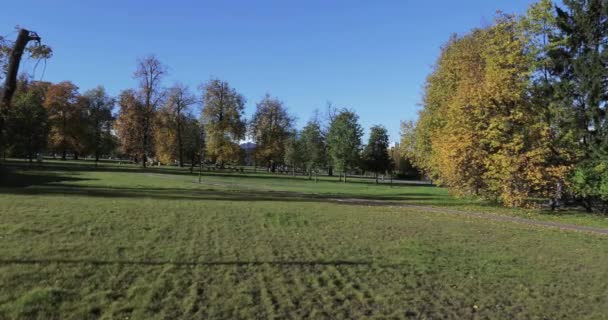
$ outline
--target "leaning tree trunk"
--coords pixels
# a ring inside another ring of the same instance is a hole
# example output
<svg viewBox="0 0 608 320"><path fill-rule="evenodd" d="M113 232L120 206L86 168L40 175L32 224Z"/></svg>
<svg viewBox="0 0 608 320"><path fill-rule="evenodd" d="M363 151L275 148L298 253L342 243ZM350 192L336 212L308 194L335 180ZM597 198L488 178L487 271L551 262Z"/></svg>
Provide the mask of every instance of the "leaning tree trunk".
<svg viewBox="0 0 608 320"><path fill-rule="evenodd" d="M1 100L5 107L9 107L16 89L17 83L17 76L22 56L28 42L33 41L40 41L40 37L34 32L29 31L25 29L20 29L13 48L9 57L9 60L2 98Z"/></svg>
<svg viewBox="0 0 608 320"><path fill-rule="evenodd" d="M7 69L6 77L3 90L0 92L1 96L0 101L0 142L2 139L2 134L4 127L4 115L10 107L12 99L17 87L17 77L22 56L29 41L40 41L40 37L34 32L24 29L20 29L16 40L10 54Z"/></svg>

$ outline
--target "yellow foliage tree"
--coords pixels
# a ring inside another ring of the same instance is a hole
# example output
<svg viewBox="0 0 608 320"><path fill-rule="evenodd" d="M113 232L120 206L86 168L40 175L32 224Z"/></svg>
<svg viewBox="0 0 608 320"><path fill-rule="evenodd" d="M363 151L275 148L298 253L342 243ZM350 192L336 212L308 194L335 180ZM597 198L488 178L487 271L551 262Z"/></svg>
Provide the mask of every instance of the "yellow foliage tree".
<svg viewBox="0 0 608 320"><path fill-rule="evenodd" d="M526 39L518 30L518 21L512 16L500 15L492 26L482 29L477 29L462 37L453 37L445 47L433 73L428 77L423 109L413 135L404 139L414 146L407 146L413 155L414 163L440 183L449 187L453 193L460 195L475 195L499 201L508 206L525 206L530 204L530 197L538 195L547 196L553 193L568 171L568 166L555 164L549 161L553 154L550 143L550 126L541 119L542 113L531 104L527 94L530 83L531 58L526 53Z"/></svg>

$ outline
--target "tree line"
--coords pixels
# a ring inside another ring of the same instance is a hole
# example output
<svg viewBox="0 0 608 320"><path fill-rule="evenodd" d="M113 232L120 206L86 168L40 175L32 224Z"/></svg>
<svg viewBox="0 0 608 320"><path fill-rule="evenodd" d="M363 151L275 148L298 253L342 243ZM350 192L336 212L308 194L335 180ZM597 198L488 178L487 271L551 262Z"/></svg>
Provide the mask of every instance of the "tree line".
<svg viewBox="0 0 608 320"><path fill-rule="evenodd" d="M203 163L221 168L227 165L242 164L245 151L239 144L248 137L256 145L251 155L256 164L274 172L278 169L305 173L311 178L321 172L331 175L335 172L346 181L347 173L354 170L373 172L376 177L391 170L392 164L389 155L389 137L386 129L380 125L372 127L368 145L362 145L363 130L355 111L329 107L326 122L316 115L301 130L295 129L295 119L280 99L267 94L256 104L256 110L248 121L244 114L246 98L227 82L219 79L211 79L194 90L178 82L167 89L163 85L168 68L153 55L138 60L133 76L137 83L136 87L123 90L115 97L110 96L102 86L81 93L76 85L68 81L57 83L30 80L25 76L21 75L10 107L4 107L3 119L4 123L2 147L4 157L22 157L32 161L41 153L51 154L61 159L91 157L97 161L109 157L128 158L144 167L153 162L183 166L189 164L191 169Z"/></svg>
<svg viewBox="0 0 608 320"><path fill-rule="evenodd" d="M551 199L551 206L570 203L583 205L588 211L608 212L608 125L606 118L608 93L608 0L564 0L562 5L556 5L549 0L542 0L533 4L523 17L499 13L493 23L460 36L455 35L442 47L441 54L426 82L422 109L416 122L402 122L401 148L419 169L435 181L450 188L453 193L460 195L472 195L494 200L509 206L534 206L536 199Z"/></svg>

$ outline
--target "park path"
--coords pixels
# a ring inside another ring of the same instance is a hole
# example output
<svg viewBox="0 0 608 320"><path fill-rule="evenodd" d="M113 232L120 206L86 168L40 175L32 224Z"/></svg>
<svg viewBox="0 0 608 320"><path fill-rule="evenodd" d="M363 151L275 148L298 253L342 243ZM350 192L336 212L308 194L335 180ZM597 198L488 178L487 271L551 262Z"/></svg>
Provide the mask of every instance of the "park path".
<svg viewBox="0 0 608 320"><path fill-rule="evenodd" d="M333 202L357 205L380 206L384 206L406 208L414 209L426 212L456 215L462 215L482 219L504 222L509 222L544 227L556 228L564 230L573 231L584 232L603 235L608 235L608 229L596 227L584 226L547 221L543 221L511 216L470 211L428 206L384 201L380 200L375 200L350 198L351 199L329 199Z"/></svg>

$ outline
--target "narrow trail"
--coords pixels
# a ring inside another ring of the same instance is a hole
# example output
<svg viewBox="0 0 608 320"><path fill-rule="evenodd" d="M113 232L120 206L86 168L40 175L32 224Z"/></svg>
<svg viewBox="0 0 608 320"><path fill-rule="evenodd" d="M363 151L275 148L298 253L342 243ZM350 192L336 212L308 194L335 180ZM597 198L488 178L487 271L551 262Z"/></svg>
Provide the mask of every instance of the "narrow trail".
<svg viewBox="0 0 608 320"><path fill-rule="evenodd" d="M350 198L352 199L330 199L332 202L357 205L382 206L406 208L415 209L426 212L456 215L463 215L476 218L496 221L517 223L535 226L555 228L571 231L585 232L590 233L604 235L608 235L608 229L595 227L584 226L547 221L543 221L523 218L512 216L476 212L472 211L460 210L411 204L407 204L377 200L357 199Z"/></svg>

